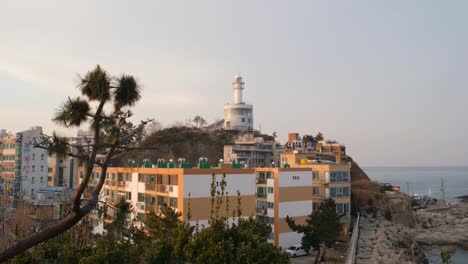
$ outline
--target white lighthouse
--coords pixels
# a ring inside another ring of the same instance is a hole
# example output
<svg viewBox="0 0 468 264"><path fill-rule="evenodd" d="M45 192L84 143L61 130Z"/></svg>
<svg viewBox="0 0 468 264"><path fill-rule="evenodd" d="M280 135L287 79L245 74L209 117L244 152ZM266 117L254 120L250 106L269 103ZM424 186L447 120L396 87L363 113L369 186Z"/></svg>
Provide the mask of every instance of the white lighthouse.
<svg viewBox="0 0 468 264"><path fill-rule="evenodd" d="M224 108L225 111L224 116L224 129L229 130L235 130L244 131L253 130L253 106L243 103L242 93L244 89L244 83L242 78L238 73L234 78L233 82L234 98L234 104L227 103Z"/></svg>

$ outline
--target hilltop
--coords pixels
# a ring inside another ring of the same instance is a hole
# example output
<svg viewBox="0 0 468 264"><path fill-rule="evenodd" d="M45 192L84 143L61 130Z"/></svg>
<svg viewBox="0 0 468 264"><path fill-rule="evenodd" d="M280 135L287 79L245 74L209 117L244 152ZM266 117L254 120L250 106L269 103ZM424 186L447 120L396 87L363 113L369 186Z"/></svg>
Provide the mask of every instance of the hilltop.
<svg viewBox="0 0 468 264"><path fill-rule="evenodd" d="M127 166L129 158L141 164L144 159L148 159L154 163L161 158L166 160L184 158L193 164L197 164L199 157L207 157L210 162L215 162L223 157L223 145L232 144L236 133L223 130L205 130L194 127L181 126L179 127L170 127L156 131L146 136L138 146L147 149L128 151L117 156L113 161L114 165Z"/></svg>

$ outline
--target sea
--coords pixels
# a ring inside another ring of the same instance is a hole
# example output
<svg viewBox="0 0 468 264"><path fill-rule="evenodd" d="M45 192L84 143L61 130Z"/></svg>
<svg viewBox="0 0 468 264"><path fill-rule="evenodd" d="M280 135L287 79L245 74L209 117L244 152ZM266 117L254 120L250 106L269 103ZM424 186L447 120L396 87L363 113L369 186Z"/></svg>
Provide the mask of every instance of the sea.
<svg viewBox="0 0 468 264"><path fill-rule="evenodd" d="M416 194L423 195L429 195L440 200L444 195L446 200L453 204L460 202L458 196L468 195L468 167L363 167L363 169L372 180L383 183L391 183L389 184L400 186L402 192L412 195ZM451 256L451 264L464 264L468 263L468 251L459 249ZM426 256L431 264L441 264L440 251L434 250L426 253Z"/></svg>

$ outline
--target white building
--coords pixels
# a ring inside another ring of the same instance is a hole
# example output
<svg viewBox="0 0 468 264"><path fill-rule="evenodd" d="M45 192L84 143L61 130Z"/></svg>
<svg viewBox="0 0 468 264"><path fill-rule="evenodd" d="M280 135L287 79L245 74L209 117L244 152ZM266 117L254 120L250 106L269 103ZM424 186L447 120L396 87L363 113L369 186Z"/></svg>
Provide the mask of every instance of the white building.
<svg viewBox="0 0 468 264"><path fill-rule="evenodd" d="M253 130L253 105L246 104L243 100L242 96L242 92L244 89L244 83L241 76L237 74L234 79L233 85L234 93L234 103L227 103L224 107L224 123L223 128L227 130L241 130L239 131Z"/></svg>
<svg viewBox="0 0 468 264"><path fill-rule="evenodd" d="M26 199L33 200L35 199L38 191L42 188L47 187L48 161L47 150L40 148L35 148L34 144L39 143L42 139L42 127L33 127L30 129L16 134L16 154L15 163L16 161L15 176L14 199L15 201L21 196Z"/></svg>

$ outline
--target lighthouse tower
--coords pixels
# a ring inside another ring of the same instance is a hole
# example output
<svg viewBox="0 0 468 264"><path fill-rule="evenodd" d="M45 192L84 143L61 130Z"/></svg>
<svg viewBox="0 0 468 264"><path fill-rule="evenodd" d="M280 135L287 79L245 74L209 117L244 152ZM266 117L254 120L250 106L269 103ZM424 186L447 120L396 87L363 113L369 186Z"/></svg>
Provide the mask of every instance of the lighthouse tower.
<svg viewBox="0 0 468 264"><path fill-rule="evenodd" d="M246 104L243 100L242 94L244 89L244 85L243 78L238 73L234 78L233 82L234 98L234 103L227 103L224 108L225 111L224 116L224 123L223 127L227 130L231 130L246 131L253 130L253 105Z"/></svg>
<svg viewBox="0 0 468 264"><path fill-rule="evenodd" d="M242 98L242 91L244 88L244 83L241 76L238 74L236 74L236 75L233 82L234 96L234 104L239 104L243 103Z"/></svg>

